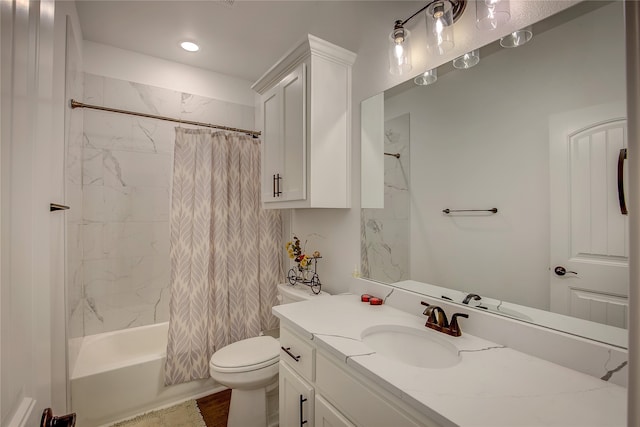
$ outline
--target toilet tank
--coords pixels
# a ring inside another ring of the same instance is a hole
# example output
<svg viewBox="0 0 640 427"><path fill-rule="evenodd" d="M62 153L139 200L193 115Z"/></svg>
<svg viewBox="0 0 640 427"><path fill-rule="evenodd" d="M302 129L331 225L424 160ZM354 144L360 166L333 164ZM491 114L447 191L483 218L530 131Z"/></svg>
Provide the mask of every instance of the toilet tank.
<svg viewBox="0 0 640 427"><path fill-rule="evenodd" d="M323 291L318 294L313 294L311 287L301 284L292 285L286 284L278 284L278 291L279 295L278 297L280 304L285 304L313 299L321 297L329 296L331 295Z"/></svg>

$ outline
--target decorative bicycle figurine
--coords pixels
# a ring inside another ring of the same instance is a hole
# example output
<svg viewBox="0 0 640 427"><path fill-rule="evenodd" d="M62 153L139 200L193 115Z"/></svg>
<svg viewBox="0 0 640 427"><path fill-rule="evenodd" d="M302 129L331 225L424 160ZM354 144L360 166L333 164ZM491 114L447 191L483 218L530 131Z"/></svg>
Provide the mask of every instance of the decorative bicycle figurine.
<svg viewBox="0 0 640 427"><path fill-rule="evenodd" d="M301 267L299 264L288 271L287 278L290 285L295 285L299 283L309 286L314 294L319 294L321 291L321 283L317 271L317 260L323 257L320 256L308 258L313 265L313 270L309 269L309 265L305 268ZM310 278L307 277L311 274Z"/></svg>

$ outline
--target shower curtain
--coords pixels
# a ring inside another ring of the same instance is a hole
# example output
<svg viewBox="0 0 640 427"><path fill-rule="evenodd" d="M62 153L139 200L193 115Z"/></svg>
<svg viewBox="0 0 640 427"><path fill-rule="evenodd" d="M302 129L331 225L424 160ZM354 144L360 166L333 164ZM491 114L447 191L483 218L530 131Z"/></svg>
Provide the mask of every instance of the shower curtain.
<svg viewBox="0 0 640 427"><path fill-rule="evenodd" d="M202 130L176 128L171 214L171 284L169 332L165 373L165 384L170 385L209 377L209 360L214 351L233 342L258 335L260 331L276 327L278 321L271 313L271 307L276 304L277 284L281 275L280 248L281 218L278 210L263 210L260 205L260 140L247 136Z"/></svg>

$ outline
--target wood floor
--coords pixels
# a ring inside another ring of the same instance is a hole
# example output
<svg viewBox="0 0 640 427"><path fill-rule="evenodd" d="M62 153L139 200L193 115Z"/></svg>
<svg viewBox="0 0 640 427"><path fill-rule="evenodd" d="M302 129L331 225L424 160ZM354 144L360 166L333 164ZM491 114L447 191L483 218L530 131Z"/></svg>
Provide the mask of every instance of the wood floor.
<svg viewBox="0 0 640 427"><path fill-rule="evenodd" d="M207 427L226 427L227 423L231 393L231 389L229 389L224 391L207 396L196 400L199 409Z"/></svg>

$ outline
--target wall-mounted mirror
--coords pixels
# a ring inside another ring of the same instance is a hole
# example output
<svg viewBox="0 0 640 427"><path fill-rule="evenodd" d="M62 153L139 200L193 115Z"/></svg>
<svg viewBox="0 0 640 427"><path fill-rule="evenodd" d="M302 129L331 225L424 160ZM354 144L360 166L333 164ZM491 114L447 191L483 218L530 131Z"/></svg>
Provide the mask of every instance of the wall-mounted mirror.
<svg viewBox="0 0 640 427"><path fill-rule="evenodd" d="M497 41L480 49L480 64L468 69L454 69L449 63L438 67L438 82L428 86L416 86L411 80L363 103L362 113L383 115L384 123L375 122L374 130L363 128L363 176L384 172L384 207L374 208L376 196L362 194L362 272L365 277L515 318L626 347L628 268L628 216L620 212L627 176L625 157L626 140L624 24L622 2L584 1L533 26L533 40L517 48L502 48ZM379 144L369 135L384 132ZM372 121L362 117L363 126L371 126Z"/></svg>

